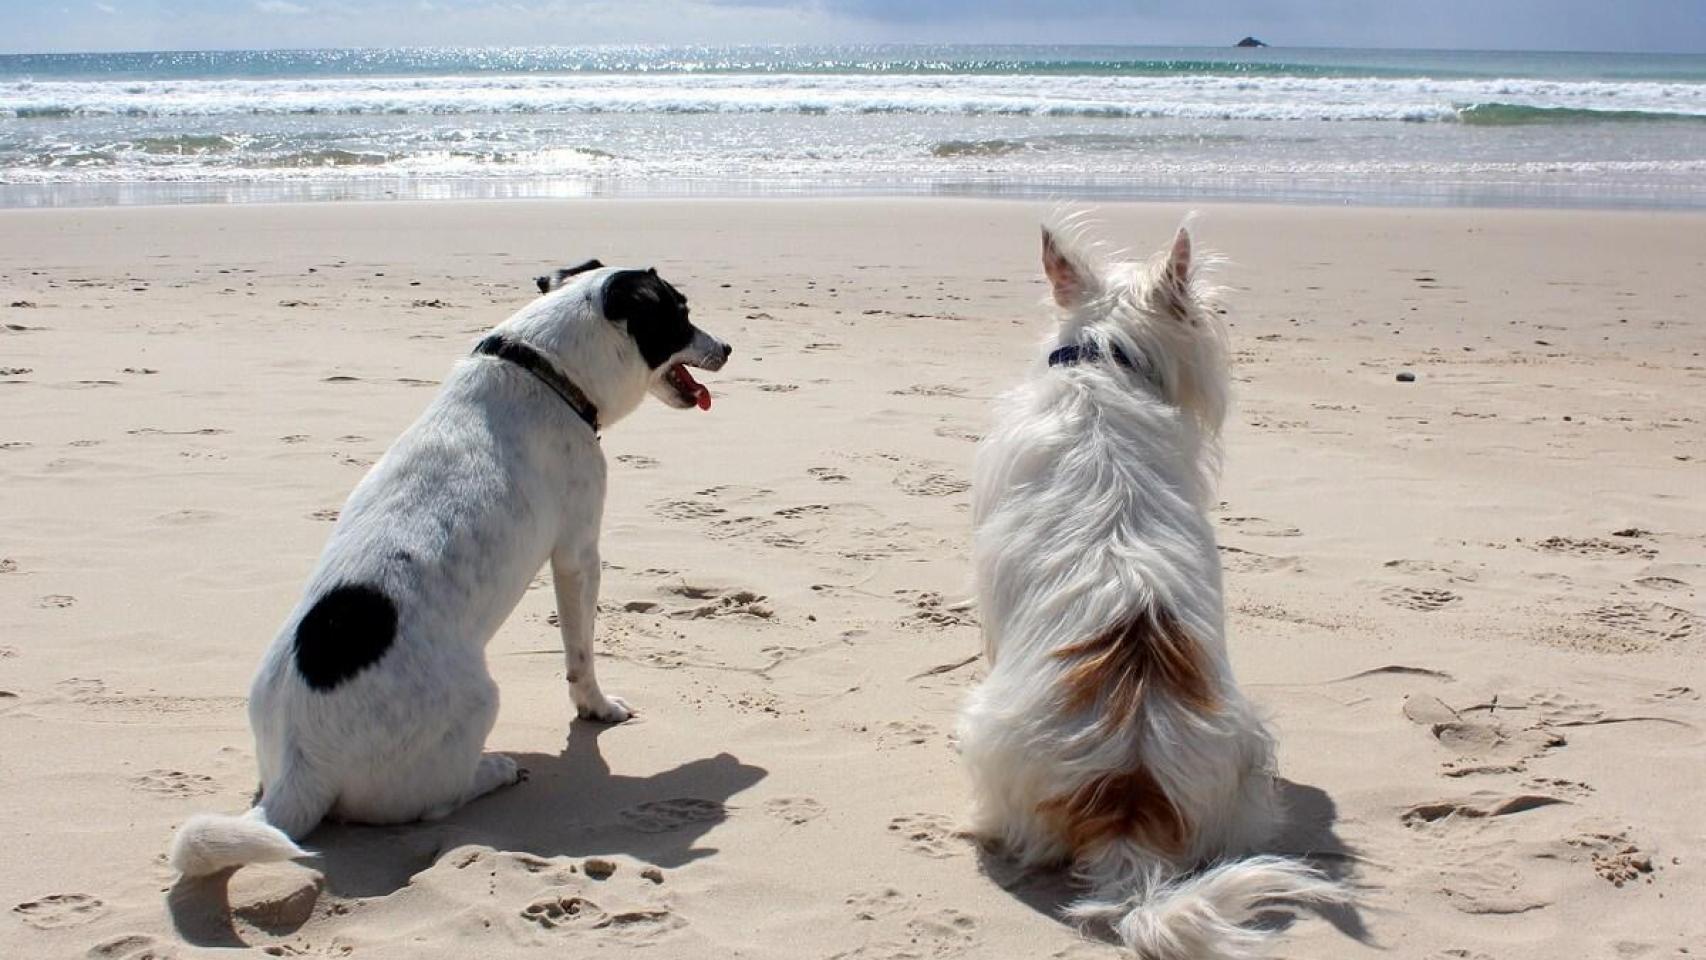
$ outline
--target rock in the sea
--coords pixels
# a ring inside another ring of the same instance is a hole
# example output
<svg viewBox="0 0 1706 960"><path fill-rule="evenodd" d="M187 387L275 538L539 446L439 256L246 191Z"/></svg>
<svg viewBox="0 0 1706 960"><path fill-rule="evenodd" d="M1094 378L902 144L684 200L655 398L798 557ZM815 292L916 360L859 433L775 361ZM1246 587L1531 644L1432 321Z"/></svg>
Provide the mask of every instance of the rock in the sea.
<svg viewBox="0 0 1706 960"><path fill-rule="evenodd" d="M1270 45L1252 36L1246 36L1235 44L1236 47L1243 48L1249 48L1266 47Z"/></svg>

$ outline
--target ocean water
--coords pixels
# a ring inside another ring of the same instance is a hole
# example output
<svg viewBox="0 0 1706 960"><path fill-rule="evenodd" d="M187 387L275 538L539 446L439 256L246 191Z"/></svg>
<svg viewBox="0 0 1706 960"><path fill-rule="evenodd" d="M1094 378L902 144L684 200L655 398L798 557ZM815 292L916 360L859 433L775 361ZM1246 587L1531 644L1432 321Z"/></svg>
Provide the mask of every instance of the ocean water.
<svg viewBox="0 0 1706 960"><path fill-rule="evenodd" d="M340 199L619 196L950 195L1411 204L1706 208L1706 56L1219 48L879 46L810 48L566 48L256 51L0 56L0 206Z"/></svg>

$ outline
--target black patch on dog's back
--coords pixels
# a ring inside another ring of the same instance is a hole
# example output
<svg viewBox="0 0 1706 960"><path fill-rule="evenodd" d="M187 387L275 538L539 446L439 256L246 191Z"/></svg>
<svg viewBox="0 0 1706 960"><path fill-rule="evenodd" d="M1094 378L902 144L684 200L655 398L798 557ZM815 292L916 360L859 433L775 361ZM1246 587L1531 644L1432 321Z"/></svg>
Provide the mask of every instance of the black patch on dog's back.
<svg viewBox="0 0 1706 960"><path fill-rule="evenodd" d="M311 689L328 693L382 658L394 641L398 620L395 604L382 590L367 584L350 584L337 587L320 597L302 618L295 631L294 651L297 670Z"/></svg>
<svg viewBox="0 0 1706 960"><path fill-rule="evenodd" d="M576 266L559 269L548 275L536 277L535 282L540 293L547 293L562 286L565 280L581 273L603 268L603 264L598 259L590 259Z"/></svg>
<svg viewBox="0 0 1706 960"><path fill-rule="evenodd" d="M690 320L686 298L652 270L629 270L616 273L607 282L604 293L604 314L610 320L624 322L649 366L655 369L691 343L695 332Z"/></svg>

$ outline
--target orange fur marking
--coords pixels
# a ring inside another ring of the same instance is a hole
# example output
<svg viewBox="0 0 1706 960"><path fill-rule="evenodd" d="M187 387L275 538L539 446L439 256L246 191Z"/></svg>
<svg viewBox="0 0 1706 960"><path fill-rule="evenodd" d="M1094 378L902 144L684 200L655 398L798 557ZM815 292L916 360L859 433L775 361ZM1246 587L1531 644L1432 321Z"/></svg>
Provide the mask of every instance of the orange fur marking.
<svg viewBox="0 0 1706 960"><path fill-rule="evenodd" d="M1147 768L1139 766L1132 770L1098 777L1069 793L1052 798L1039 805L1038 810L1045 818L1054 821L1075 857L1115 840L1132 839L1151 849L1170 854L1183 853L1191 833L1191 825Z"/></svg>
<svg viewBox="0 0 1706 960"><path fill-rule="evenodd" d="M1054 652L1055 658L1077 661L1061 679L1066 709L1075 712L1101 707L1101 724L1110 735L1139 713L1152 693L1174 696L1187 706L1204 713L1213 712L1218 704L1196 641L1166 608L1152 608L1126 623ZM1067 793L1042 802L1037 811L1056 823L1070 849L1077 854L1117 839L1130 839L1169 855L1184 852L1193 828L1150 771L1138 760L1131 769L1102 775Z"/></svg>
<svg viewBox="0 0 1706 960"><path fill-rule="evenodd" d="M1167 609L1156 607L1096 636L1062 648L1052 653L1058 660L1078 659L1062 679L1068 710L1081 712L1102 702L1104 723L1115 729L1141 710L1152 687L1171 694L1199 712L1213 712L1218 706L1197 642Z"/></svg>

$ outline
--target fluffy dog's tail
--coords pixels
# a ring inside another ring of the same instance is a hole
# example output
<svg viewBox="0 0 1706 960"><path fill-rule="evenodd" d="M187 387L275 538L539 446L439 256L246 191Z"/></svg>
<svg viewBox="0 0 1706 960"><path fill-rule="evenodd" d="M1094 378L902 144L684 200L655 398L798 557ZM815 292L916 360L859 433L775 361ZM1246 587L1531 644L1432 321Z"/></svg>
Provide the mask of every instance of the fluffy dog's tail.
<svg viewBox="0 0 1706 960"><path fill-rule="evenodd" d="M253 808L241 816L210 814L195 815L186 821L175 836L169 854L170 865L184 877L199 877L232 867L312 856L294 842L312 830L330 810L333 798L329 791L320 790L299 774L282 776Z"/></svg>
<svg viewBox="0 0 1706 960"><path fill-rule="evenodd" d="M1106 923L1140 960L1254 960L1264 956L1268 933L1244 925L1266 907L1285 902L1342 902L1346 895L1340 886L1302 863L1277 856L1259 856L1223 863L1189 877L1173 877L1157 866L1139 877L1137 889L1122 899L1090 899L1074 905L1067 913L1078 921ZM1117 896L1112 885L1102 886L1103 896Z"/></svg>

